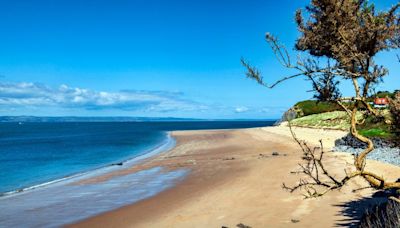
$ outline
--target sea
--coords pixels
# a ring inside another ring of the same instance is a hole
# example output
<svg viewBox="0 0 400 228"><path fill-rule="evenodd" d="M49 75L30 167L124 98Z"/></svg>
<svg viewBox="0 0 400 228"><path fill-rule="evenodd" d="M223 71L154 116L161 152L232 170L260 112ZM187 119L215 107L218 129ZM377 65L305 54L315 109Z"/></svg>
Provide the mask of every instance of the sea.
<svg viewBox="0 0 400 228"><path fill-rule="evenodd" d="M265 120L261 121L182 121L106 122L4 122L0 124L0 227L12 227L16 226L31 227L56 227L70 223L150 197L172 186L190 171L182 169L167 172L161 167L157 167L112 179L101 183L85 185L76 185L70 184L81 179L93 177L138 163L145 158L172 148L175 142L167 132L178 130L231 129L260 127L273 125L275 120Z"/></svg>

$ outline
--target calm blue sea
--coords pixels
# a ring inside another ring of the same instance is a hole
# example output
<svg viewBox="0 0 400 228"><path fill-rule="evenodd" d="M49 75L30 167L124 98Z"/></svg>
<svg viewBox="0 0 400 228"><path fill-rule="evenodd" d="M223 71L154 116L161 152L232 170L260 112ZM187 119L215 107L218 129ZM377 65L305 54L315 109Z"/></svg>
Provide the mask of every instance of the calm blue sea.
<svg viewBox="0 0 400 228"><path fill-rule="evenodd" d="M167 131L178 130L219 129L228 129L267 126L273 125L274 121L195 121L191 122L63 122L29 123L0 123L0 194L52 181L76 174L90 171L142 155L162 144L167 140Z"/></svg>

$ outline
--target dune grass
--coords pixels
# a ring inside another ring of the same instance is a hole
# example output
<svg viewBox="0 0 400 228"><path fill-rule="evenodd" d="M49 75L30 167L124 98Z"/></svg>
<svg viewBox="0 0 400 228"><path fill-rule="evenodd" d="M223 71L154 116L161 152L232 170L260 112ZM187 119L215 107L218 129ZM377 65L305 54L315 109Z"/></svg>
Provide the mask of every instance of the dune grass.
<svg viewBox="0 0 400 228"><path fill-rule="evenodd" d="M317 114L310 115L295 119L292 121L292 125L295 126L303 127L320 128L333 129L344 130L348 130L350 127L350 119L347 113L343 111L332 111L334 112L329 112ZM358 118L362 118L362 114L360 113Z"/></svg>

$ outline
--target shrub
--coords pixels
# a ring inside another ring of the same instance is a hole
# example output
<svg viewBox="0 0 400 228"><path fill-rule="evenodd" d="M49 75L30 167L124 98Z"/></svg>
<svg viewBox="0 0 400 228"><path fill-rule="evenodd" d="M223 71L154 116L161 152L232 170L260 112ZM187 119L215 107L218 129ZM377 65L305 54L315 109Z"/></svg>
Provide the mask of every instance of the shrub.
<svg viewBox="0 0 400 228"><path fill-rule="evenodd" d="M393 129L393 132L398 136L400 136L400 92L397 92L394 96L394 98L390 100L390 111L392 115L393 121L392 125Z"/></svg>
<svg viewBox="0 0 400 228"><path fill-rule="evenodd" d="M299 102L295 105L295 109L296 109L298 113L298 117L306 116L314 114L318 114L327 112L338 111L342 111L342 108L337 104L333 102L329 102L329 101L324 102L312 100L308 100Z"/></svg>

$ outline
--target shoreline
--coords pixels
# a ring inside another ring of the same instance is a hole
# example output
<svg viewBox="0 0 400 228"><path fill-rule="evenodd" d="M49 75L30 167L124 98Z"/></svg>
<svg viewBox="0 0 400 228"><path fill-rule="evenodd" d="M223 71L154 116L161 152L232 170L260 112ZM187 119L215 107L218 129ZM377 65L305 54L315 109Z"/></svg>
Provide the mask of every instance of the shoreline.
<svg viewBox="0 0 400 228"><path fill-rule="evenodd" d="M223 226L234 227L240 223L255 227L263 227L267 226L282 227L294 226L329 227L341 223L340 221L355 220L344 213L339 205L346 205L355 200L367 198L374 192L368 189L351 194L351 188L361 187L364 183L360 180L355 181L338 192L333 192L319 199L304 200L299 193L290 194L281 188L282 181L292 184L298 182L299 176L291 175L291 171L296 170L301 155L297 146L291 137L287 136L288 130L281 127L265 127L248 129L232 130L178 131L170 133L177 139L177 145L172 150L149 159L143 164L125 171L108 175L102 178L94 179L91 183L101 182L120 176L157 166L163 167L168 171L180 168L191 169L190 173L173 187L154 196L112 211L106 212L70 225L70 227L81 227L96 226L111 227L219 227ZM305 129L297 128L298 135L318 141L316 136L324 138L329 148L337 137L345 133L344 131ZM351 155L332 151L327 158L327 163L332 170L342 172L343 165L351 164ZM383 174L394 176L399 172L400 168L369 160L369 167L382 170ZM314 222L316 217L325 217L324 221L316 226ZM277 157L271 154L276 151L280 154ZM268 205L280 205L272 208Z"/></svg>
<svg viewBox="0 0 400 228"><path fill-rule="evenodd" d="M147 159L151 158L171 149L175 145L175 141L169 134L168 137L159 144L148 153L140 155L126 161L123 166L117 165L111 165L98 169L70 177L37 186L32 187L28 190L7 195L0 197L0 226L9 227L21 226L36 227L50 227L61 226L94 216L98 214L113 210L155 195L160 192L172 187L186 175L188 171L181 169L168 172L163 170L162 167L156 167L116 178L105 182L85 185L80 185L79 182L120 171L139 164ZM143 183L138 187L134 187L138 183Z"/></svg>
<svg viewBox="0 0 400 228"><path fill-rule="evenodd" d="M143 160L150 158L158 155L156 154L162 153L171 149L175 146L175 140L171 137L170 132L166 132L166 138L152 148L145 150L138 155L134 157L128 158L122 161L117 161L110 164L103 165L97 168L69 175L56 179L26 187L2 193L0 193L0 199L7 197L11 197L17 194L27 193L34 190L44 188L58 184L60 185L72 183L77 182L82 179L92 178L99 175L103 175L109 172L112 172L119 169L124 169L123 165L124 166L132 166L139 163Z"/></svg>

